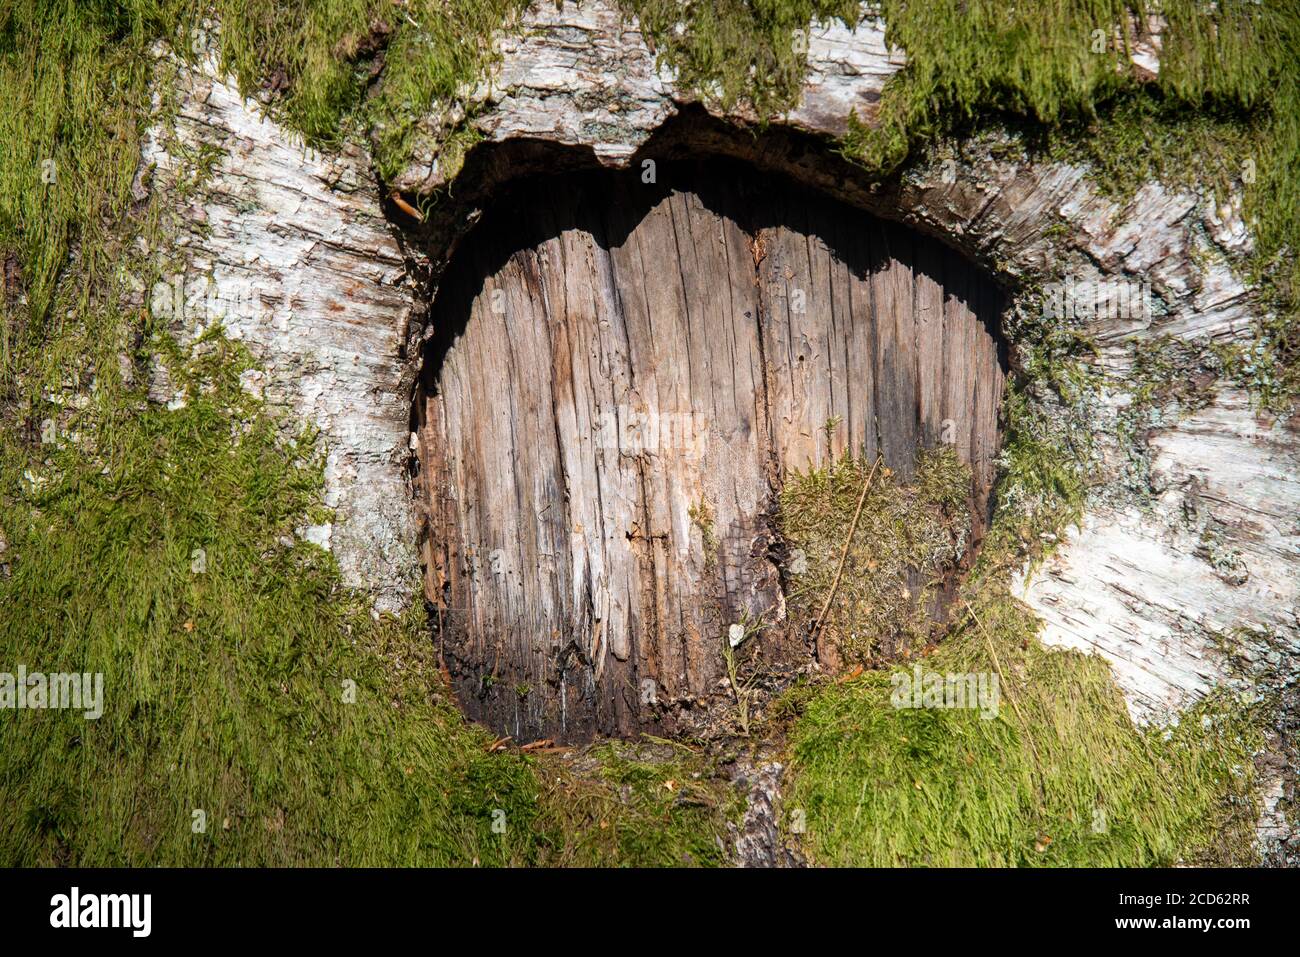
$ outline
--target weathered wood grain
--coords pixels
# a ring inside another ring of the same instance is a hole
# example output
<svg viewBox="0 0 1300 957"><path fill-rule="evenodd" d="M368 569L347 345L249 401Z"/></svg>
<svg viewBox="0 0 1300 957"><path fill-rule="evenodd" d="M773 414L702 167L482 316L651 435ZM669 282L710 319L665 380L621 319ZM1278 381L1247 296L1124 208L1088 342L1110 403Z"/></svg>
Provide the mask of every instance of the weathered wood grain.
<svg viewBox="0 0 1300 957"><path fill-rule="evenodd" d="M920 446L943 440L937 384L955 381L961 455L996 448L1000 365L980 309L996 300L991 284L950 250L901 228L725 163L664 167L660 185L646 185L634 174L593 174L536 183L488 215L452 265L434 308L443 336L432 345L420 404L423 494L429 510L426 589L441 611L444 656L466 711L519 740L676 729L718 692L724 636L733 622L781 623L784 605L775 553L774 496L789 472L823 464L846 451L875 458L907 476ZM772 627L759 639L765 665L797 667L816 653L796 629ZM971 497L983 501L993 476L987 455ZM962 278L960 293L945 298L942 275Z"/></svg>

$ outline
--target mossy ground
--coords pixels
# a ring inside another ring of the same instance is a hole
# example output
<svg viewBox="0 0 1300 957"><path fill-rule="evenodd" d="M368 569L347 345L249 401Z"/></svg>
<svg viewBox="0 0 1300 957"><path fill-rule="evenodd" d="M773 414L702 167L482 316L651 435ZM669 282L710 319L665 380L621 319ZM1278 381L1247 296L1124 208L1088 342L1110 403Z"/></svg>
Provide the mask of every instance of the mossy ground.
<svg viewBox="0 0 1300 957"><path fill-rule="evenodd" d="M574 758L554 759L540 764L537 770L542 795L541 810L534 823L542 849L536 862L548 866L720 866L730 861L728 824L738 820L744 805L743 795L725 780L712 760L700 751L681 744L650 740L640 744L606 743Z"/></svg>
<svg viewBox="0 0 1300 957"><path fill-rule="evenodd" d="M1238 701L1211 699L1187 714L1171 732L1136 730L1104 662L1078 653L1044 648L1036 638L1037 622L1027 610L1005 597L984 600L936 651L919 662L925 672L1000 674L1001 699L997 717L986 720L978 709L894 708L889 672L870 672L811 696L791 735L791 786L784 797L787 814L803 810L801 840L816 862L829 865L1016 866L1168 866L1178 862L1250 863L1255 814L1250 795L1253 754L1262 739L1251 714Z"/></svg>
<svg viewBox="0 0 1300 957"><path fill-rule="evenodd" d="M375 621L340 589L330 556L293 534L318 509L320 466L310 435L286 443L273 421L238 385L248 357L216 335L200 343L195 360L169 362L174 380L190 396L184 408L166 409L135 394L135 406L66 416L37 453L6 443L1 493L7 548L0 586L0 644L6 664L37 670L103 672L105 715L94 722L68 711L8 713L0 726L0 858L11 864L279 864L504 862L512 855L490 831L490 811L503 806L519 822L533 812L533 782L525 762L488 757L483 738L434 695L440 681L416 619Z"/></svg>
<svg viewBox="0 0 1300 957"><path fill-rule="evenodd" d="M447 696L421 611L376 620L341 587L330 555L294 535L298 524L319 518L320 462L311 435L286 440L278 422L239 386L239 373L250 365L242 349L213 332L197 344L193 359L165 342L152 343L189 399L183 408L167 409L139 395L110 425L92 409L59 420L59 433L38 452L6 444L1 492L7 546L0 583L0 647L8 669L103 672L106 691L104 717L86 722L79 711L6 712L0 727L0 860L13 864L371 865L716 862L727 805L678 763L639 765L613 753L581 784L582 802L544 778L538 760L514 753L488 753L489 734L466 723ZM654 788L675 776L680 790Z"/></svg>
<svg viewBox="0 0 1300 957"><path fill-rule="evenodd" d="M583 767L498 751L448 703L418 615L377 621L341 586L330 558L293 533L320 514L320 449L237 387L250 358L215 332L192 354L178 349L123 298L120 265L137 239L156 243L165 211L133 208L129 191L149 110L150 44L162 37L183 53L204 16L216 14L223 58L249 89L275 89L274 107L312 143L326 148L369 130L381 174L399 168L420 111L474 77L492 55L487 36L520 6L516 0L286 2L282 0L14 0L0 19L0 666L105 672L107 712L95 723L62 711L0 720L0 861L9 864L721 863L720 839L738 804L704 760L601 751ZM928 663L946 670L986 670L995 651L1016 707L987 723L971 712L892 710L883 673L801 693L791 740L794 772L788 806L808 809L806 842L821 863L1162 863L1198 855L1217 826L1242 822L1252 722L1229 701L1206 705L1165 739L1132 730L1114 687L1096 662L1039 647L1030 620L998 589L970 594L982 624L966 621ZM883 177L937 138L989 120L1022 124L1055 150L1076 150L1120 189L1143 176L1212 178L1243 188L1258 249L1245 268L1276 297L1278 319L1263 330L1275 401L1293 390L1300 139L1299 12L1278 4L1165 2L1172 28L1159 81L1142 85L1117 66L1118 47L1091 53L1092 30L1118 22L1131 5L1117 0L939 0L928 5L885 0L882 10L910 65L887 89L879 130L857 127L841 147ZM683 5L665 0L628 0L664 57L707 94L769 114L789 103L803 69L799 31L812 15L857 17L857 5L798 0ZM1074 401L1083 344L1061 332L1034 349L1024 384L1008 395L1009 433L994 550L1013 551L1076 513L1084 485L1071 442L1034 388ZM163 361L188 389L187 405L169 410L147 402L140 381L150 361Z"/></svg>

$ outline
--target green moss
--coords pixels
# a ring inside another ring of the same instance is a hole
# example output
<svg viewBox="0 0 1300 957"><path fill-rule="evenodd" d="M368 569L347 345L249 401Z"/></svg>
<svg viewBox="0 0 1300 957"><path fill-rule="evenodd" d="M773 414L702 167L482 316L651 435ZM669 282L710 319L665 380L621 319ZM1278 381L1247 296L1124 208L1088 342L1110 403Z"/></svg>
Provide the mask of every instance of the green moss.
<svg viewBox="0 0 1300 957"><path fill-rule="evenodd" d="M1144 81L1128 62L1128 44L1116 27L1155 5L1135 0L1049 0L1011 5L994 0L939 0L923 4L882 0L889 41L906 52L909 64L887 84L875 125L854 123L844 145L846 153L883 177L897 169L928 143L992 122L1014 126L1049 157L1088 163L1105 190L1123 199L1148 178L1200 188L1220 197L1239 189L1257 248L1241 267L1245 277L1263 291L1276 316L1259 323L1261 373L1254 393L1266 407L1286 408L1300 389L1300 262L1294 253L1300 248L1300 68L1292 52L1300 46L1300 9L1285 5L1228 0L1210 6L1193 0L1166 0L1157 7L1167 19L1158 78ZM1097 30L1105 41L1097 52Z"/></svg>
<svg viewBox="0 0 1300 957"><path fill-rule="evenodd" d="M1078 521L1090 491L1097 455L1094 430L1095 410L1103 380L1093 364L1096 347L1072 322L1047 317L1030 289L1004 316L1008 338L1015 343L1016 372L1009 380L1003 403L1004 438L998 461L998 481L995 492L995 518L978 560L980 565L1002 567L1042 557L1067 528Z"/></svg>
<svg viewBox="0 0 1300 957"><path fill-rule="evenodd" d="M815 19L826 21L835 18L854 26L860 17L858 0L719 0L709 3L682 2L678 0L618 0L625 12L636 15L660 60L674 70L683 88L697 93L713 104L727 109L743 105L765 118L795 106L805 73L809 23Z"/></svg>
<svg viewBox="0 0 1300 957"><path fill-rule="evenodd" d="M788 599L792 619L810 625L816 622L836 578L843 553L844 564L821 630L850 662L867 662L881 652L923 645L929 640L933 624L927 612L938 587L964 554L971 475L950 446L919 453L913 480L904 484L888 469L848 455L827 466L791 474L780 492L778 521L784 539L803 559L792 571ZM870 481L857 526L845 552L845 541L867 481Z"/></svg>
<svg viewBox="0 0 1300 957"><path fill-rule="evenodd" d="M97 276L112 272L111 233L116 227L115 214L124 207L139 159L139 131L148 106L147 84L151 68L146 49L151 38L174 28L176 3L82 3L17 0L0 13L0 210L0 267L5 267L0 294L0 379L12 376L16 354L27 346L27 314L42 324L50 313L56 282L74 247L86 275ZM85 309L96 289L85 284L67 306ZM55 333L62 327L62 315L51 322Z"/></svg>
<svg viewBox="0 0 1300 957"><path fill-rule="evenodd" d="M1245 703L1222 691L1188 712L1169 729L1136 730L1104 660L1041 645L1038 619L1007 593L1010 573L1046 549L1036 533L1074 521L1085 494L1084 478L1068 464L1087 457L1061 455L1059 425L1012 408L1003 502L971 578L954 607L955 622L948 635L902 671L869 671L844 683L800 685L772 706L778 721L796 715L789 733L791 783L783 801L788 824L818 864L862 866L1154 866L1186 861L1239 864L1252 862L1252 757L1262 742L1263 705ZM995 717L986 708L894 707L900 676L920 674L976 676L999 683ZM843 542L863 475L859 466L841 490L839 510L826 504L825 541ZM873 602L848 608L839 628L860 630L874 628ZM896 556L908 554L906 543L889 540L884 547ZM1090 396L1093 383L1084 382L1075 398Z"/></svg>
<svg viewBox="0 0 1300 957"><path fill-rule="evenodd" d="M222 56L245 88L253 89L268 75L279 74L286 85L280 108L286 120L317 145L338 143L350 123L357 123L374 132L377 166L384 177L394 176L408 160L420 118L439 107L451 107L464 86L474 84L495 54L491 38L528 4L522 0L413 0L398 7L384 0L334 0L304 4L290 15L284 0L223 0L215 5L222 28ZM469 142L455 139L450 156L454 170Z"/></svg>
<svg viewBox="0 0 1300 957"><path fill-rule="evenodd" d="M567 779L544 760L486 751L486 734L462 723L434 670L420 616L376 622L341 584L328 556L292 535L301 523L322 520L318 450L237 388L249 357L215 333L191 356L157 335L122 295L128 267L147 288L155 277L129 253L137 238L155 245L170 212L128 206L149 106L150 44L162 37L186 54L204 13L220 19L222 56L250 93L270 79L275 110L317 146L372 132L381 174L392 175L414 147L417 118L476 78L494 54L487 38L521 6L519 0L413 0L399 8L380 0L154 0L16 0L0 18L0 660L106 673L106 714L96 723L53 710L0 724L0 808L0 859L7 863L714 863L737 798L700 766L616 755ZM1163 862L1196 855L1213 827L1237 828L1245 816L1222 818L1225 796L1241 795L1250 717L1217 700L1166 739L1134 733L1100 664L1038 647L1023 609L975 601L1029 728L1013 713L988 723L964 713L882 710L878 674L824 692L805 685L787 704L807 711L795 729L796 799L809 808L809 842L820 861ZM883 177L929 143L993 118L1091 163L1122 197L1143 176L1242 188L1257 249L1240 267L1276 305L1255 343L1223 361L1271 403L1295 394L1297 249L1300 236L1300 94L1292 51L1300 46L1300 13L1282 6L1222 1L1208 17L1190 0L1164 3L1171 24L1159 81L1141 85L1123 69L1119 49L1090 54L1091 31L1132 6L1119 0L942 0L928 5L885 0L891 39L906 50L910 65L888 85L877 129L856 125L842 148ZM1087 484L1087 343L1068 330L1019 330L1024 376L1010 396L998 522L983 563L1000 569L1032 533L1075 516ZM857 4L769 0L708 5L626 0L685 84L722 103L752 105L762 118L791 104L804 68L798 32L812 16L857 18ZM187 389L187 405L170 411L147 403L134 381L157 355ZM988 667L970 622L935 660L947 667ZM443 157L454 167L473 139L463 128ZM1090 829L1099 805L1113 830ZM356 703L343 702L343 681L356 681ZM207 831L193 833L196 809L206 811ZM190 158L198 182L209 155ZM199 547L207 570L191 571Z"/></svg>
<svg viewBox="0 0 1300 957"><path fill-rule="evenodd" d="M540 769L544 791L544 812L534 823L541 851L537 863L554 866L718 866L728 863L729 824L738 821L744 804L743 796L725 780L712 761L682 745L664 742L635 745L615 742L596 747L577 767L555 761L544 762Z"/></svg>
<svg viewBox="0 0 1300 957"><path fill-rule="evenodd" d="M25 712L0 723L0 857L6 864L365 864L504 863L525 852L491 833L491 811L499 807L520 822L536 812L533 776L522 760L486 755L484 733L467 725L445 698L421 614L374 622L363 606L340 591L331 556L295 536L295 526L319 518L320 460L308 435L285 441L277 423L238 384L248 356L215 333L201 342L195 358L176 363L177 350L158 344L187 403L169 411L138 396L108 416L94 405L60 419L52 440L33 451L4 436L0 518L8 544L0 587L0 660L32 670L103 673L104 715L92 722L70 711ZM206 828L195 834L196 810Z"/></svg>
<svg viewBox="0 0 1300 957"><path fill-rule="evenodd" d="M463 721L442 680L423 611L373 620L363 602L342 589L331 556L294 535L296 527L329 518L320 508L321 460L310 434L285 439L282 424L239 387L239 376L252 365L241 347L210 331L190 356L166 340L148 344L167 364L186 405L167 410L139 396L108 429L93 409L59 419L56 441L34 450L4 442L0 520L6 545L0 577L0 660L30 669L104 674L104 715L95 722L69 711L28 712L0 723L0 806L0 860L7 864L180 865L718 864L725 860L725 824L734 815L735 797L706 763L681 757L646 762L611 747L592 771L555 777L552 766L512 753L488 753L489 733ZM196 810L206 827L195 834Z"/></svg>
<svg viewBox="0 0 1300 957"><path fill-rule="evenodd" d="M876 129L860 126L849 144L851 152L879 169L898 165L916 143L959 129L995 114L1026 121L1045 132L1072 131L1079 146L1095 135L1103 138L1091 154L1105 161L1111 147L1120 146L1124 160L1113 167L1118 174L1136 164L1163 164L1171 157L1192 159L1191 144L1179 144L1163 130L1149 131L1174 149L1163 157L1149 155L1136 134L1143 121L1248 121L1254 111L1282 105L1276 97L1278 80L1295 78L1286 46L1298 19L1293 12L1239 0L1219 4L1212 10L1191 0L1176 0L1159 5L1170 24L1164 34L1159 78L1144 81L1128 62L1131 41L1119 28L1151 6L1138 0L1049 0L1011 5L991 0L939 0L924 4L885 0L880 5L892 44L905 50L909 64L886 88ZM1223 155L1223 143L1209 155Z"/></svg>
<svg viewBox="0 0 1300 957"><path fill-rule="evenodd" d="M203 52L208 38L203 27L210 12L220 24L219 49L224 62L250 94L270 81L276 92L271 108L317 147L336 145L354 129L373 129L378 146L376 161L383 175L393 175L408 157L417 120L437 103L449 103L463 84L475 81L493 53L489 40L523 0L419 0L397 7L385 0L325 0L309 3L263 0L131 0L127 2L72 3L65 0L17 0L0 17L0 217L0 261L9 276L20 275L25 305L5 304L6 320L0 324L0 361L10 368L31 337L60 332L62 321L50 319L57 278L75 248L81 271L94 278L111 272L113 239L139 160L140 139L148 114L148 85L154 62L148 51L156 39L167 39L182 56ZM470 142L462 136L452 143L453 167ZM85 285L74 308L84 312L95 289ZM370 69L382 57L382 78L375 82Z"/></svg>
<svg viewBox="0 0 1300 957"><path fill-rule="evenodd" d="M1250 860L1252 754L1261 740L1253 713L1239 702L1221 696L1202 703L1168 731L1134 729L1104 661L1072 652L1045 649L1037 640L1035 616L1009 598L990 598L934 653L919 663L925 672L999 675L1001 695L996 717L986 720L977 709L893 707L891 675L875 671L825 690L808 702L791 735L792 784L784 799L787 814L804 811L803 842L820 864L863 866L1150 866L1186 861L1244 863Z"/></svg>
<svg viewBox="0 0 1300 957"><path fill-rule="evenodd" d="M1101 381L1088 362L1094 347L1074 330L1026 307L1011 312L1020 378L1005 398L1006 440L1001 454L996 517L957 606L955 625L938 647L911 666L925 673L997 676L1001 693L998 715L988 720L975 708L894 708L895 677L914 671L870 671L843 684L801 685L774 706L774 714L798 713L789 734L792 782L783 802L789 825L817 863L833 865L1086 866L1152 866L1184 861L1236 865L1253 863L1253 759L1270 705L1239 700L1223 690L1189 711L1169 729L1137 730L1103 660L1042 646L1035 615L1008 595L1010 575L1043 556L1082 512L1095 453L1089 424ZM1150 385L1142 407L1169 401L1190 404L1205 400L1200 381L1184 374L1205 362L1218 371L1216 350L1154 346L1134 356L1139 380ZM842 511L827 539L845 535L851 516ZM850 615L843 627L861 627L872 619ZM1187 382L1167 381L1176 368Z"/></svg>

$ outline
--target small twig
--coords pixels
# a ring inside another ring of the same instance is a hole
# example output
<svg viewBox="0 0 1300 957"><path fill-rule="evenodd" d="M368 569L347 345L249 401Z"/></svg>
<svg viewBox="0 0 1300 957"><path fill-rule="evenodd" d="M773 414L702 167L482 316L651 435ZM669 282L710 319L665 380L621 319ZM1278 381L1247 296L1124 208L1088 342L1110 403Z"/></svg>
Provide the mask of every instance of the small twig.
<svg viewBox="0 0 1300 957"><path fill-rule="evenodd" d="M511 736L507 735L493 741L486 749L488 753L493 753L504 748L507 742L511 740Z"/></svg>
<svg viewBox="0 0 1300 957"><path fill-rule="evenodd" d="M728 637L724 641L723 655L727 669L727 678L737 705L737 713L741 726L742 733L748 736L749 730L748 699L749 693L748 686L742 689L738 674L734 648L730 644Z"/></svg>
<svg viewBox="0 0 1300 957"><path fill-rule="evenodd" d="M821 631L824 626L825 619L841 579L850 546L858 524L868 491L881 461L878 455L864 483L848 533L845 539L838 565L835 575L813 629L812 636L814 644L819 640Z"/></svg>
<svg viewBox="0 0 1300 957"><path fill-rule="evenodd" d="M549 738L535 741L520 747L520 752L526 752L550 747L555 745L554 740Z"/></svg>

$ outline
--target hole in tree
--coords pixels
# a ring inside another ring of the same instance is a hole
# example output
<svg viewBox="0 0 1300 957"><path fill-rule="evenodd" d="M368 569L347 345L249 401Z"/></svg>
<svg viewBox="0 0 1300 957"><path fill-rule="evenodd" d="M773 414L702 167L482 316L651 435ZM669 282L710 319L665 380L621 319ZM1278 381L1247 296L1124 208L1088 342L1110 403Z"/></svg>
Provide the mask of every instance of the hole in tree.
<svg viewBox="0 0 1300 957"><path fill-rule="evenodd" d="M768 622L758 639L765 668L781 674L836 655L784 614L790 555L774 517L778 493L791 474L852 454L910 478L920 450L948 444L971 469L969 542L983 534L993 479L1005 361L996 332L1003 300L995 284L968 260L936 240L731 161L659 163L654 184L643 183L641 170L584 172L528 180L499 197L455 253L439 289L413 417L420 436L417 493L427 518L422 540L426 595L435 608L439 642L456 693L466 714L519 741L683 732L727 697L722 642L734 622ZM929 613L942 620L942 600Z"/></svg>

